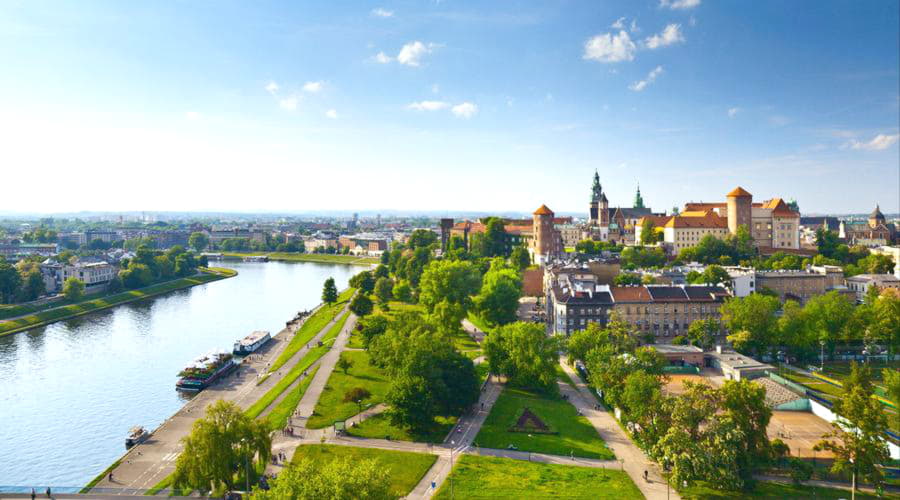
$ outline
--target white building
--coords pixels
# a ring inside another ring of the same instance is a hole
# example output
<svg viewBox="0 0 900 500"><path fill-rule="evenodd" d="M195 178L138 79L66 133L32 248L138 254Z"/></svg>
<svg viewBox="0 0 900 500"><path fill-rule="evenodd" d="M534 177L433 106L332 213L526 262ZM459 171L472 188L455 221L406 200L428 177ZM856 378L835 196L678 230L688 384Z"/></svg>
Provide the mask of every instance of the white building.
<svg viewBox="0 0 900 500"><path fill-rule="evenodd" d="M900 278L890 274L862 274L846 278L847 287L856 293L856 298L859 303L863 302L869 288L874 285L880 289L889 288L900 289Z"/></svg>

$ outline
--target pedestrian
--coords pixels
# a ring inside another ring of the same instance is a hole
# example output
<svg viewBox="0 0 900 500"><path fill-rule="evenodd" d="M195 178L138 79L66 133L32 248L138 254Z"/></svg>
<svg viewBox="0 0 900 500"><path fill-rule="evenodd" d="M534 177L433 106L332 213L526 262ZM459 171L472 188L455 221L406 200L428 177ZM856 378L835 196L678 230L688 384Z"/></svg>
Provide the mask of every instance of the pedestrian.
<svg viewBox="0 0 900 500"><path fill-rule="evenodd" d="M31 499L34 500L35 500L36 496L36 493L33 487L31 490Z"/></svg>
<svg viewBox="0 0 900 500"><path fill-rule="evenodd" d="M644 475L645 481L648 481L648 471L646 470L644 470Z"/></svg>
<svg viewBox="0 0 900 500"><path fill-rule="evenodd" d="M482 402L481 404L480 402L481 410L485 409L484 408L484 403Z"/></svg>
<svg viewBox="0 0 900 500"><path fill-rule="evenodd" d="M46 496L49 498L51 498L51 490L49 486L48 486L46 490Z"/></svg>
<svg viewBox="0 0 900 500"><path fill-rule="evenodd" d="M114 482L113 477L113 473L111 472L109 472L108 479L110 483Z"/></svg>

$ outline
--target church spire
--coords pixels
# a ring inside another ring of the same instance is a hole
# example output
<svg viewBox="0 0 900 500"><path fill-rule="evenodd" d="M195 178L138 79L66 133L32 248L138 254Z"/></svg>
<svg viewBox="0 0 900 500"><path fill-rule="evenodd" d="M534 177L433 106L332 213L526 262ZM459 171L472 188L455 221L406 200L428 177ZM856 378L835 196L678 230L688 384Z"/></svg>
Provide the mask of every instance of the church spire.
<svg viewBox="0 0 900 500"><path fill-rule="evenodd" d="M599 202L601 198L602 192L602 188L600 184L599 175L597 170L595 168L595 173L593 179L591 201L594 202Z"/></svg>
<svg viewBox="0 0 900 500"><path fill-rule="evenodd" d="M639 183L638 183L635 197L633 205L634 208L646 208L644 207L644 203L640 190Z"/></svg>

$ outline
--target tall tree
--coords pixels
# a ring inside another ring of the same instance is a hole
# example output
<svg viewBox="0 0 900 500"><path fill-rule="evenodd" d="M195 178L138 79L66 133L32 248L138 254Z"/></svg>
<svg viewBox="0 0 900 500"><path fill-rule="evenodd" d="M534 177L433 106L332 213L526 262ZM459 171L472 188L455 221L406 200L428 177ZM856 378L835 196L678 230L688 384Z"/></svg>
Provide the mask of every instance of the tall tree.
<svg viewBox="0 0 900 500"><path fill-rule="evenodd" d="M551 388L556 380L556 365L558 361L559 340L554 337L548 337L545 333L543 325L523 322L518 322L505 325L495 330L485 339L485 351L492 373L506 376L513 385L543 390Z"/></svg>
<svg viewBox="0 0 900 500"><path fill-rule="evenodd" d="M527 268L531 265L531 258L527 249L523 246L516 246L511 252L509 260L511 265L520 272Z"/></svg>
<svg viewBox="0 0 900 500"><path fill-rule="evenodd" d="M245 415L237 405L223 400L219 400L207 407L206 415L194 422L190 434L182 439L184 447L176 462L176 467L173 477L173 487L178 488L194 489L202 491L210 491L223 488L229 490L233 489L236 471L245 468L245 463L264 465L270 457L271 439L264 421L257 421Z"/></svg>
<svg viewBox="0 0 900 500"><path fill-rule="evenodd" d="M82 299L84 295L85 283L81 280L74 277L69 277L64 283L62 290L62 292L66 299L72 302L76 302Z"/></svg>
<svg viewBox="0 0 900 500"><path fill-rule="evenodd" d="M367 459L360 460L344 457L322 461L303 457L295 460L280 472L277 478L271 481L269 490L254 488L250 497L253 500L279 500L283 499L304 500L346 500L358 498L377 500L386 500L396 498L396 493L391 491L391 479L387 468L375 460Z"/></svg>
<svg viewBox="0 0 900 500"><path fill-rule="evenodd" d="M851 301L836 291L832 291L825 294L811 298L803 309L809 328L817 334L819 340L826 342L829 352L833 352L836 343L844 338L847 326L853 317L855 306Z"/></svg>
<svg viewBox="0 0 900 500"><path fill-rule="evenodd" d="M498 266L488 271L484 276L480 292L474 299L475 307L481 317L492 325L502 325L515 321L522 289L522 283L520 275L513 269Z"/></svg>
<svg viewBox="0 0 900 500"><path fill-rule="evenodd" d="M330 276L324 283L322 295L322 301L327 304L331 304L337 302L338 294L334 279Z"/></svg>
<svg viewBox="0 0 900 500"><path fill-rule="evenodd" d="M382 304L389 302L392 297L392 293L394 285L390 278L386 277L381 277L375 282L374 293L380 303L384 303Z"/></svg>
<svg viewBox="0 0 900 500"><path fill-rule="evenodd" d="M490 217L485 223L485 229L483 245L483 252L482 256L487 257L508 257L507 242L507 236L503 222L500 218Z"/></svg>
<svg viewBox="0 0 900 500"><path fill-rule="evenodd" d="M467 261L449 261L437 260L428 264L423 273L419 287L419 302L424 305L428 312L440 318L445 327L452 328L460 322L465 315L472 303L471 296L477 292L481 284L481 278L475 265Z"/></svg>
<svg viewBox="0 0 900 500"><path fill-rule="evenodd" d="M727 338L740 350L749 350L758 354L770 344L777 327L777 319L776 314L780 307L780 302L777 298L758 294L752 294L746 297L728 299L721 308L722 321L733 334Z"/></svg>
<svg viewBox="0 0 900 500"><path fill-rule="evenodd" d="M655 223L650 218L644 218L641 227L641 232L640 243L643 245L654 245L661 240L662 233L658 232Z"/></svg>
<svg viewBox="0 0 900 500"><path fill-rule="evenodd" d="M372 313L373 309L373 303L366 294L358 293L351 302L349 308L357 317L364 317Z"/></svg>
<svg viewBox="0 0 900 500"><path fill-rule="evenodd" d="M5 259L0 259L0 302L5 303L13 303L18 294L21 283L21 277L16 268L5 261Z"/></svg>

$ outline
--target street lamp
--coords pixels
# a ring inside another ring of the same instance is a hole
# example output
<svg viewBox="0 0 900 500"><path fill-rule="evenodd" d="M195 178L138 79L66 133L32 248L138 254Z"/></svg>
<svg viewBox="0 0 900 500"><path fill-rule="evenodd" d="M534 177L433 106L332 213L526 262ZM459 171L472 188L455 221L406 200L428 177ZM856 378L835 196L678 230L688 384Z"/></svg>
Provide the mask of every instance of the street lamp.
<svg viewBox="0 0 900 500"><path fill-rule="evenodd" d="M825 342L824 340L820 340L821 351L820 356L820 371L824 371L824 350Z"/></svg>
<svg viewBox="0 0 900 500"><path fill-rule="evenodd" d="M242 438L240 441L245 460L245 489L248 494L250 490L249 485L249 460L247 451L246 446L247 441L246 438Z"/></svg>
<svg viewBox="0 0 900 500"><path fill-rule="evenodd" d="M454 494L452 477L453 461L453 457L455 445L455 441L451 439L450 460L450 467L451 467L448 478L449 478L450 485L451 499L454 498Z"/></svg>

